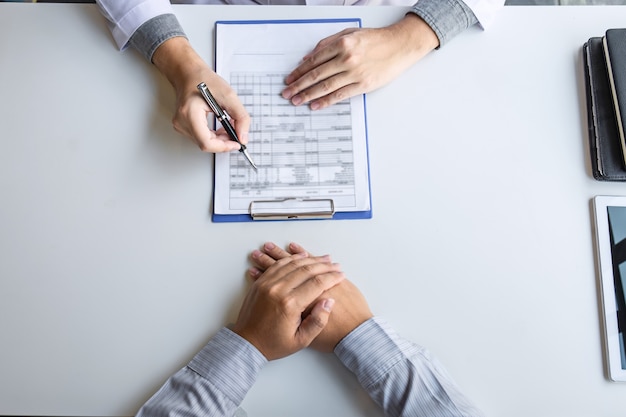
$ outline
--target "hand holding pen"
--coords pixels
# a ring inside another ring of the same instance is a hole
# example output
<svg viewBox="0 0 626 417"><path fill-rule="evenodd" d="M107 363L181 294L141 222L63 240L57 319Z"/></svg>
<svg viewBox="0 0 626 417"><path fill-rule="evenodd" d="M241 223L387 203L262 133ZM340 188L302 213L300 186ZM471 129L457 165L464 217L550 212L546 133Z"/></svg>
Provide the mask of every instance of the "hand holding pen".
<svg viewBox="0 0 626 417"><path fill-rule="evenodd" d="M249 115L236 93L226 81L215 73L195 51L185 37L174 37L164 42L154 53L152 60L155 65L166 77L174 89L176 96L176 103L172 121L174 129L179 133L191 139L202 151L215 153L228 152L241 148L237 143L232 142L224 130L215 131L207 124L207 114L211 111L197 89L198 83L203 80L211 87L213 93L218 99L220 104L226 109L236 122L234 125L239 138L245 145L248 141L247 137L251 120Z"/></svg>
<svg viewBox="0 0 626 417"><path fill-rule="evenodd" d="M236 133L234 128L230 122L230 117L217 102L204 82L201 82L197 87L203 97L228 135L231 140L240 144L239 150L254 169L256 172L257 167L250 156L245 145L241 143Z"/></svg>

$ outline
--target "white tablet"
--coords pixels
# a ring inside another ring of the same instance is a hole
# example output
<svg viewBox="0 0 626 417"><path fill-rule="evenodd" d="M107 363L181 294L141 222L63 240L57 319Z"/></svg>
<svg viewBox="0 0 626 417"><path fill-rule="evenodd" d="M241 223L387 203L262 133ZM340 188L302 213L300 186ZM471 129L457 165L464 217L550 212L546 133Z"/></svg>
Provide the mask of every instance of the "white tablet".
<svg viewBox="0 0 626 417"><path fill-rule="evenodd" d="M606 196L597 196L594 200L594 208L596 223L597 251L599 259L602 304L603 310L604 336L607 364L607 373L610 380L626 382L626 355L625 350L626 316L625 290L626 286L626 197Z"/></svg>

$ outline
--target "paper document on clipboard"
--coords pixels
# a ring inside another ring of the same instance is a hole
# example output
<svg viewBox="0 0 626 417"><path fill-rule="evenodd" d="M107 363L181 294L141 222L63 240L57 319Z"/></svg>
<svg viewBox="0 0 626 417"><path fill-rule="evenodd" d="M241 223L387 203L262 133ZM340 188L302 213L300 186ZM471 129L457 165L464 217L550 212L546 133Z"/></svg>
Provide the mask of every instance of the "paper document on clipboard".
<svg viewBox="0 0 626 417"><path fill-rule="evenodd" d="M281 212L289 212L284 219L316 218L311 206L322 206L319 218L371 218L371 206L365 105L365 97L361 95L341 102L322 110L311 111L307 105L295 106L281 96L285 78L315 46L318 41L349 27L360 27L359 19L296 21L225 21L216 23L216 72L224 78L237 93L252 120L249 137L248 151L259 170L254 170L239 152L216 154L215 163L213 221L242 221L281 218ZM251 214L257 207L274 207L275 213L269 212L255 217ZM298 204L302 205L302 215L298 215ZM332 207L333 214L328 216L328 207Z"/></svg>

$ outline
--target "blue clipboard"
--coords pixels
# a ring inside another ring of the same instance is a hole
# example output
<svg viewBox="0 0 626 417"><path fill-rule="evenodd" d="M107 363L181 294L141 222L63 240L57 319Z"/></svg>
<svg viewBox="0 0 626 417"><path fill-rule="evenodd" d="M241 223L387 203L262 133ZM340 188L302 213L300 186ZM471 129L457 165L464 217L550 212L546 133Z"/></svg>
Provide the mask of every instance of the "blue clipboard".
<svg viewBox="0 0 626 417"><path fill-rule="evenodd" d="M336 220L349 219L372 219L371 184L370 178L366 102L366 98L364 93L361 97L365 124L364 128L365 138L365 155L367 174L367 186L369 198L369 209L360 211L337 211L332 198L315 198L311 199L286 196L282 198L267 200L252 200L247 214L215 214L216 177L217 171L214 158L213 194L212 221L217 223L261 221L292 221L330 219ZM294 24L337 23L357 23L358 27L362 27L360 18L338 18L336 19L272 20L239 20L217 21L215 25L215 47L216 55L214 61L217 68L217 25Z"/></svg>

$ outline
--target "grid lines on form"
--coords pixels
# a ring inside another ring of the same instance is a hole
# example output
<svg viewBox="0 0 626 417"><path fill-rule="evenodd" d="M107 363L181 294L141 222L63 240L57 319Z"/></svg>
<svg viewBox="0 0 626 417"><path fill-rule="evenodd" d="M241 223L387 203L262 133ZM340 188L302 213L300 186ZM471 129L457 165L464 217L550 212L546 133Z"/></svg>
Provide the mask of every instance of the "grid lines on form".
<svg viewBox="0 0 626 417"><path fill-rule="evenodd" d="M331 198L347 208L356 204L356 193L354 171L354 154L352 137L351 106L349 101L341 102L322 110L311 111L307 105L295 106L280 96L287 73L234 72L230 77L230 84L237 93L252 119L249 138L248 151L259 169L256 173L237 152L230 153L229 164L230 171L229 188L231 209L245 209L253 199L263 200L287 198Z"/></svg>

